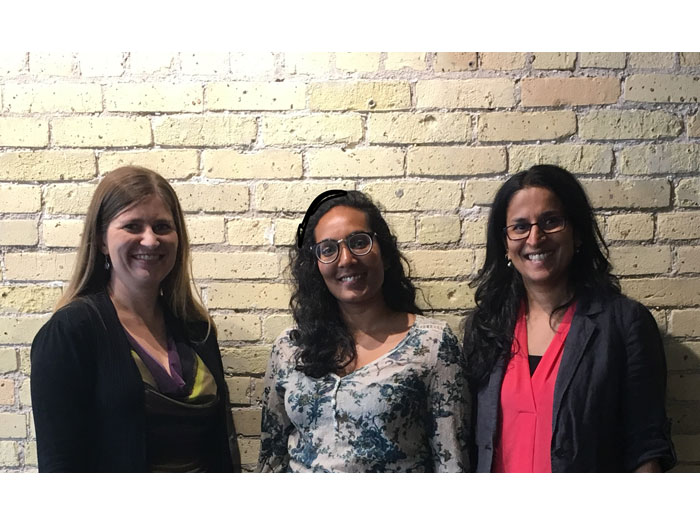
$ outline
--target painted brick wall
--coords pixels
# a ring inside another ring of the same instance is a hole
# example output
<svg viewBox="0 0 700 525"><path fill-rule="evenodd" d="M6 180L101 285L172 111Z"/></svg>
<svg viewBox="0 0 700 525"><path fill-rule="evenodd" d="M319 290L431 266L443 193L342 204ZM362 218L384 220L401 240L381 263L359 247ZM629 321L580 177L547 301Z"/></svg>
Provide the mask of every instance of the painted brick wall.
<svg viewBox="0 0 700 525"><path fill-rule="evenodd" d="M333 186L369 192L384 208L424 294L423 304L459 331L459 322L474 303L467 283L483 260L485 220L493 193L508 174L541 162L558 163L580 176L595 207L625 291L650 307L666 336L669 373L668 402L681 471L700 471L700 68L700 53L220 53L19 53L0 56L0 471L36 470L36 451L29 390L29 343L47 319L69 276L88 201L100 176L123 163L137 163L157 170L173 182L184 207L193 243L195 278L217 323L244 461L251 467L257 456L262 376L272 339L290 323L285 275L286 253L306 206L317 193Z"/></svg>

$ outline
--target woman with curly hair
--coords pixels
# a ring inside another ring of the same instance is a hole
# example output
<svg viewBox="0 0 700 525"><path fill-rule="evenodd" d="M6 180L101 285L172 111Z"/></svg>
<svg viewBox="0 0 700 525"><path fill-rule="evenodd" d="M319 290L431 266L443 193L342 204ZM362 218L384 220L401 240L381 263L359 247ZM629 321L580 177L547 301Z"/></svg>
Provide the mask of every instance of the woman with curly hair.
<svg viewBox="0 0 700 525"><path fill-rule="evenodd" d="M297 244L290 252L293 292L290 302L296 327L283 333L274 344L265 378L259 471L324 472L460 472L468 469L467 438L469 403L459 343L446 324L423 316L415 301L416 290L405 273L397 242L377 207L366 195L356 191L331 190L319 196L311 205L297 233Z"/></svg>
<svg viewBox="0 0 700 525"><path fill-rule="evenodd" d="M622 295L606 255L606 247L583 188L569 172L556 166L539 165L511 176L497 192L488 220L485 264L476 278L476 309L467 324L464 340L471 389L475 396L473 412L476 470L482 472L566 472L657 471L671 468L675 461L664 405L666 373L663 345L655 320L644 306Z"/></svg>

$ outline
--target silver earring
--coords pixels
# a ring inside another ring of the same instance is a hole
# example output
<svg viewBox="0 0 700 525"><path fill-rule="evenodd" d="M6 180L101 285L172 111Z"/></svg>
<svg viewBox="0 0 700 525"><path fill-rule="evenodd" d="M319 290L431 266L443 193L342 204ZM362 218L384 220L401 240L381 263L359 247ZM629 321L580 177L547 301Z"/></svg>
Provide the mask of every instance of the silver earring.
<svg viewBox="0 0 700 525"><path fill-rule="evenodd" d="M108 271L109 271L110 267L111 267L110 260L108 255L105 256L104 269Z"/></svg>
<svg viewBox="0 0 700 525"><path fill-rule="evenodd" d="M509 258L507 254L505 254L505 258L507 262L507 267L510 268L512 267L512 262L510 258Z"/></svg>

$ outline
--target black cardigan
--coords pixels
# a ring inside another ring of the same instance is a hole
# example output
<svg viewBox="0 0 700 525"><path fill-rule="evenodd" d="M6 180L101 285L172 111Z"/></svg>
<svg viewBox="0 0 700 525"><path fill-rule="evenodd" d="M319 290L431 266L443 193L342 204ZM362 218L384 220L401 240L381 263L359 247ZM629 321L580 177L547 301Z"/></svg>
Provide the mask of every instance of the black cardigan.
<svg viewBox="0 0 700 525"><path fill-rule="evenodd" d="M141 376L130 352L130 346L111 300L104 291L75 301L57 311L36 335L31 347L31 392L36 433L39 471L46 472L147 472L144 389ZM216 337L211 332L203 343L188 339L181 324L166 310L166 326L177 345L188 344L192 346L214 376L222 400L217 435L212 437L212 450L215 470L223 472L240 471L240 460L228 400L228 393ZM206 324L200 323L189 328L188 333L205 335Z"/></svg>

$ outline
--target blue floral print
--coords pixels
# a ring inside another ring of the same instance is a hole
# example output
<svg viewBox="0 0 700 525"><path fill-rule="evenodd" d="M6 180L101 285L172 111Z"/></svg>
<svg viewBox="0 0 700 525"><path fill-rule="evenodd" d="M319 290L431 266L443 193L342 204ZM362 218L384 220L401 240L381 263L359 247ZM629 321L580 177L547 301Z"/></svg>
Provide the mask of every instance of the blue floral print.
<svg viewBox="0 0 700 525"><path fill-rule="evenodd" d="M290 340L287 330L275 342L267 368L263 398L261 441L258 471L265 472L460 472L468 470L468 435L470 407L462 353L457 340L445 322L417 315L416 320L402 341L385 355L343 377L333 374L318 378L312 378L295 369L297 348Z"/></svg>

